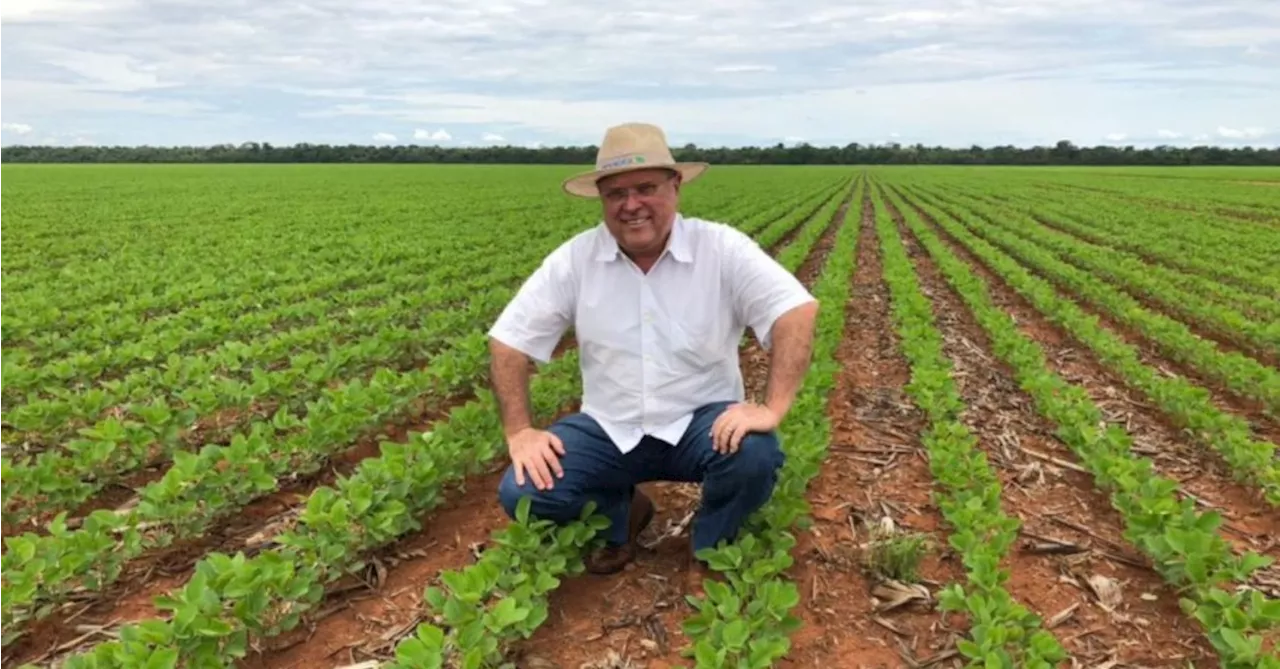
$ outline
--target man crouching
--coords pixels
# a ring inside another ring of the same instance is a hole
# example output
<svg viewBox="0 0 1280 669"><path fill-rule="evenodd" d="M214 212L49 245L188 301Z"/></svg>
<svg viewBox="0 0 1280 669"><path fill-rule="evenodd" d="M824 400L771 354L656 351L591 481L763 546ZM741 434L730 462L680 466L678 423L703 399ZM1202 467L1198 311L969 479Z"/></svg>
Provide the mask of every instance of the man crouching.
<svg viewBox="0 0 1280 669"><path fill-rule="evenodd" d="M692 525L693 552L735 539L745 519L770 499L784 458L776 432L795 398L810 361L817 302L801 283L745 234L727 225L680 215L679 188L707 171L707 163L675 163L661 128L633 122L608 129L599 151L595 170L566 180L562 188L574 196L600 198L604 222L571 238L549 254L518 291L490 331L493 384L512 462L499 487L500 502L512 517L521 497L530 496L532 516L565 523L576 520L588 499L611 521L605 548L587 557L586 568L594 574L615 573L635 557L637 537L654 517L654 503L635 486L656 480L702 484L701 505ZM574 326L585 390L580 412L563 417L545 430L532 425L528 394L529 359L546 362L570 325ZM738 347L747 326L771 354L765 403L746 403ZM705 573L706 565L694 558L695 569Z"/></svg>

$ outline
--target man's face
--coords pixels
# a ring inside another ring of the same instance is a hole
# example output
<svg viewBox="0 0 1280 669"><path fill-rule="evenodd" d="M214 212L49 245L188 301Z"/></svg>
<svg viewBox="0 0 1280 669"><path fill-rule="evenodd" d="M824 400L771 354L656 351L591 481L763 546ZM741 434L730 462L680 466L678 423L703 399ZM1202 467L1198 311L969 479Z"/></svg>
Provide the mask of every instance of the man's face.
<svg viewBox="0 0 1280 669"><path fill-rule="evenodd" d="M678 207L679 185L679 174L663 169L654 169L629 172L605 178L598 183L606 225L624 251L633 256L658 255L664 247Z"/></svg>

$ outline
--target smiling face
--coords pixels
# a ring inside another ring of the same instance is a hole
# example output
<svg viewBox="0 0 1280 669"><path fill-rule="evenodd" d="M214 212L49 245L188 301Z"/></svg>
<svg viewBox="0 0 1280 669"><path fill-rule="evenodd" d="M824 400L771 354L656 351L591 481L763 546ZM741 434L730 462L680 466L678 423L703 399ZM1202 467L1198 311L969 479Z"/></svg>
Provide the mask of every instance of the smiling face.
<svg viewBox="0 0 1280 669"><path fill-rule="evenodd" d="M598 183L606 225L623 251L637 261L655 260L665 247L678 207L680 177L678 173L663 168L628 172L604 178Z"/></svg>

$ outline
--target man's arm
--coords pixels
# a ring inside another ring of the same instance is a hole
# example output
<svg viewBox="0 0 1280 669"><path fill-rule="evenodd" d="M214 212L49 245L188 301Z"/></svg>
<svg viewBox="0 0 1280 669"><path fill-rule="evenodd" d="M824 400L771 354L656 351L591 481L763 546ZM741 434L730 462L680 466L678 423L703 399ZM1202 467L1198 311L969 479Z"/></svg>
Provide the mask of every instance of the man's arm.
<svg viewBox="0 0 1280 669"><path fill-rule="evenodd" d="M818 303L795 276L766 253L754 240L735 232L726 237L726 280L730 285L735 311L752 330L761 344L770 354L765 404L742 403L731 407L718 418L712 428L713 448L722 453L736 453L743 438L750 432L768 432L776 429L789 411L802 384L810 363Z"/></svg>
<svg viewBox="0 0 1280 669"><path fill-rule="evenodd" d="M546 362L570 325L574 310L575 289L569 246L563 246L550 255L522 286L490 330L491 382L518 486L525 486L526 478L540 490L550 489L563 473L557 456L564 456L563 442L551 432L534 428L530 397L529 374L532 361Z"/></svg>
<svg viewBox="0 0 1280 669"><path fill-rule="evenodd" d="M573 315L573 290L570 248L557 248L525 281L489 331L489 371L504 430L508 436L533 425L529 396L529 369L532 361L547 362L568 329Z"/></svg>
<svg viewBox="0 0 1280 669"><path fill-rule="evenodd" d="M529 356L495 338L491 338L489 348L491 355L491 381L505 435L509 438L521 430L532 426L533 422L531 406L529 396L529 369L531 360Z"/></svg>
<svg viewBox="0 0 1280 669"><path fill-rule="evenodd" d="M817 302L807 302L791 309L778 318L772 327L770 338L772 342L767 383L765 393L765 406L773 412L781 423L788 412L802 384L811 362L813 339L818 306Z"/></svg>

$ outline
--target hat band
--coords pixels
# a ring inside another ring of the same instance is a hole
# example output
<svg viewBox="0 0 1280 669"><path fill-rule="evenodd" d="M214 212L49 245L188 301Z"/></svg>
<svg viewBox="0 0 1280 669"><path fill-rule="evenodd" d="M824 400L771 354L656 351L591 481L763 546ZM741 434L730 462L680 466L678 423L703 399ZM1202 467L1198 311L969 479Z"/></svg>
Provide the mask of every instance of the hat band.
<svg viewBox="0 0 1280 669"><path fill-rule="evenodd" d="M638 154L632 154L614 158L599 164L597 169L604 170L633 165L646 163L645 156Z"/></svg>

